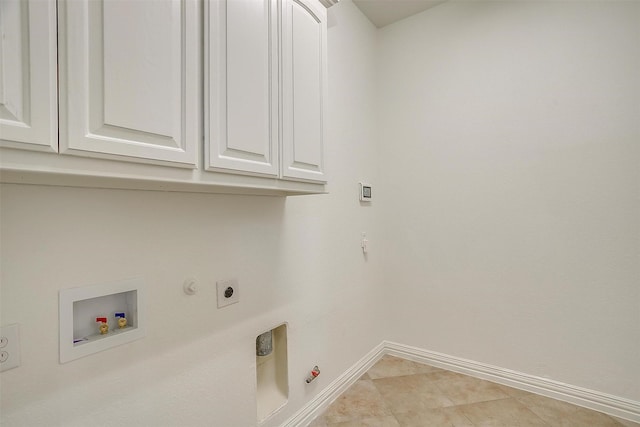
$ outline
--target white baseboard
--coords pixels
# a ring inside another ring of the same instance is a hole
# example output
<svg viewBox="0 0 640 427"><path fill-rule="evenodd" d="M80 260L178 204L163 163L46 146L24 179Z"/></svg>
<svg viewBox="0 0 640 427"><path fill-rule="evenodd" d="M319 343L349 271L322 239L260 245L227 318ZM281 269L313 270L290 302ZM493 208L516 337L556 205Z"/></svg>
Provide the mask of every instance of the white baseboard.
<svg viewBox="0 0 640 427"><path fill-rule="evenodd" d="M307 426L315 418L319 415L335 400L352 385L378 361L385 353L383 341L362 358L315 397L306 405L287 421L280 426L283 427L298 427Z"/></svg>
<svg viewBox="0 0 640 427"><path fill-rule="evenodd" d="M461 373L563 401L635 422L640 422L640 402L635 401L559 382L477 362L388 341L383 341L333 382L293 416L281 426L284 427L302 427L306 426L354 383L385 354L402 358Z"/></svg>

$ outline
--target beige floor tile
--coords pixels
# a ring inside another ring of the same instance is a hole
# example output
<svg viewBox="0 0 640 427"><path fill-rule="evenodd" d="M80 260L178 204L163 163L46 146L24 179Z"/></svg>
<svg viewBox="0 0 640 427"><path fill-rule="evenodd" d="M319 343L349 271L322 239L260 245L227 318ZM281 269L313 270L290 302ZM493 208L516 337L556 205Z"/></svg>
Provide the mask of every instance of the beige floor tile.
<svg viewBox="0 0 640 427"><path fill-rule="evenodd" d="M447 398L444 394L440 393L416 392L410 393L395 393L382 396L394 415L407 412L422 411L428 409L440 408L453 406L453 402Z"/></svg>
<svg viewBox="0 0 640 427"><path fill-rule="evenodd" d="M502 391L511 397L518 398L524 398L535 395L533 393L523 390L518 389L511 387L499 384L495 385Z"/></svg>
<svg viewBox="0 0 640 427"><path fill-rule="evenodd" d="M440 371L432 372L424 374L431 381L436 381L449 380L454 378L467 377L467 375L462 374L451 371L442 370Z"/></svg>
<svg viewBox="0 0 640 427"><path fill-rule="evenodd" d="M395 417L391 416L385 416L387 417L366 418L334 424L330 424L329 427L399 427L398 422Z"/></svg>
<svg viewBox="0 0 640 427"><path fill-rule="evenodd" d="M552 421L570 417L580 408L578 406L565 402L534 394L530 394L529 396L521 396L516 399L545 421Z"/></svg>
<svg viewBox="0 0 640 427"><path fill-rule="evenodd" d="M522 403L551 426L596 426L600 427L613 426L639 427L639 425L625 420L620 420L602 413L590 410L565 402L534 394L530 394L529 396L516 398ZM620 421L625 421L632 424L625 425Z"/></svg>
<svg viewBox="0 0 640 427"><path fill-rule="evenodd" d="M319 416L311 422L308 426L309 427L328 427L328 425L326 419L322 414L321 416Z"/></svg>
<svg viewBox="0 0 640 427"><path fill-rule="evenodd" d="M620 427L620 424L612 418L605 414L595 411L582 408L579 408L570 415L562 418L546 420L548 424L553 427L582 427L586 426L595 427Z"/></svg>
<svg viewBox="0 0 640 427"><path fill-rule="evenodd" d="M369 377L373 379L396 376L435 372L441 371L441 369L407 360L387 355L385 355L372 367L371 367L367 373Z"/></svg>
<svg viewBox="0 0 640 427"><path fill-rule="evenodd" d="M350 421L362 418L371 418L388 416L392 415L381 395L371 380L359 380L344 393L333 403L327 409L323 415L327 424Z"/></svg>
<svg viewBox="0 0 640 427"><path fill-rule="evenodd" d="M610 417L620 424L625 427L640 427L640 423L638 423L624 419L612 416Z"/></svg>
<svg viewBox="0 0 640 427"><path fill-rule="evenodd" d="M561 401L461 374L389 356L385 356L377 363L319 417L311 423L309 427L350 427L451 426L455 427L484 426L502 426L509 427L532 426L567 427L640 427L640 424L610 416Z"/></svg>
<svg viewBox="0 0 640 427"><path fill-rule="evenodd" d="M471 377L465 376L460 376L446 380L442 380L434 382L441 391L451 400L457 405L493 400L511 397L503 391L497 384Z"/></svg>
<svg viewBox="0 0 640 427"><path fill-rule="evenodd" d="M531 411L525 406L514 398L495 400L470 404L457 407L475 426L488 427L495 427L499 426L510 427L541 426L548 426L545 422Z"/></svg>
<svg viewBox="0 0 640 427"><path fill-rule="evenodd" d="M415 375L399 376L374 379L373 383L378 390L383 394L417 392L440 392L440 390L434 381L431 381L427 375L419 374Z"/></svg>
<svg viewBox="0 0 640 427"><path fill-rule="evenodd" d="M473 427L473 423L461 413L458 408L453 407L449 408L427 409L426 410L409 412L395 415L401 427L419 427L432 426L455 427Z"/></svg>
<svg viewBox="0 0 640 427"><path fill-rule="evenodd" d="M453 406L453 402L436 386L436 384L423 374L416 374L418 375L391 377L373 380L374 385L380 392L388 406L394 414L403 413L428 409Z"/></svg>

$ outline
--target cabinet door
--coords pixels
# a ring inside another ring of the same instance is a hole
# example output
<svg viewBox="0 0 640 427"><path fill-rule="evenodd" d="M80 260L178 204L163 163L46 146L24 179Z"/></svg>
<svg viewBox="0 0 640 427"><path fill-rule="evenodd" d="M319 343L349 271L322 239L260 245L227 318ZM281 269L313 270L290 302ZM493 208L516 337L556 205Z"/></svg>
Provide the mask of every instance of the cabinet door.
<svg viewBox="0 0 640 427"><path fill-rule="evenodd" d="M282 131L283 143L283 158L282 177L287 178L320 181L325 181L323 153L324 128L326 96L326 9L316 0L284 0L282 14L282 61L283 127Z"/></svg>
<svg viewBox="0 0 640 427"><path fill-rule="evenodd" d="M54 152L58 150L57 120L56 27L56 1L10 0L0 0L0 146L5 147L22 148Z"/></svg>
<svg viewBox="0 0 640 427"><path fill-rule="evenodd" d="M206 65L205 72L206 92L205 107L205 153L207 169L231 172L278 176L278 114L277 77L278 73L277 50L277 0L213 0L206 3L205 20Z"/></svg>
<svg viewBox="0 0 640 427"><path fill-rule="evenodd" d="M123 1L117 0L59 0L60 104L60 145L62 153L191 167L195 167L199 137L199 75L198 70L200 45L198 11L198 3L194 0Z"/></svg>

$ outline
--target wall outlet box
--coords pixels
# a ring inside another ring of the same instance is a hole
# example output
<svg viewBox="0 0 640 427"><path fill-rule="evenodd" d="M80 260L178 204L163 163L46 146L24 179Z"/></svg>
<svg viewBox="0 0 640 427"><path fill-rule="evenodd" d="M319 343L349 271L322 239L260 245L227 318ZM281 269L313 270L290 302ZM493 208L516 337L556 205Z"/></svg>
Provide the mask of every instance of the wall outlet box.
<svg viewBox="0 0 640 427"><path fill-rule="evenodd" d="M226 280L216 281L217 289L217 304L218 308L220 308L239 302L239 285L237 279L230 279Z"/></svg>
<svg viewBox="0 0 640 427"><path fill-rule="evenodd" d="M20 364L19 326L17 323L0 328L0 372L2 372L19 366Z"/></svg>

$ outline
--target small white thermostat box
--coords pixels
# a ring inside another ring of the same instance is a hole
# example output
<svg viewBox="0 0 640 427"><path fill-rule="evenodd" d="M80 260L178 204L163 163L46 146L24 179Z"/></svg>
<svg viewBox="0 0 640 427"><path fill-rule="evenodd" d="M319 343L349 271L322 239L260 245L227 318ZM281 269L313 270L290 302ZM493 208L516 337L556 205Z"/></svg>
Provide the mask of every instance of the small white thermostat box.
<svg viewBox="0 0 640 427"><path fill-rule="evenodd" d="M366 183L360 182L359 185L359 197L360 201L365 202L371 202L372 198L372 187L371 185Z"/></svg>

